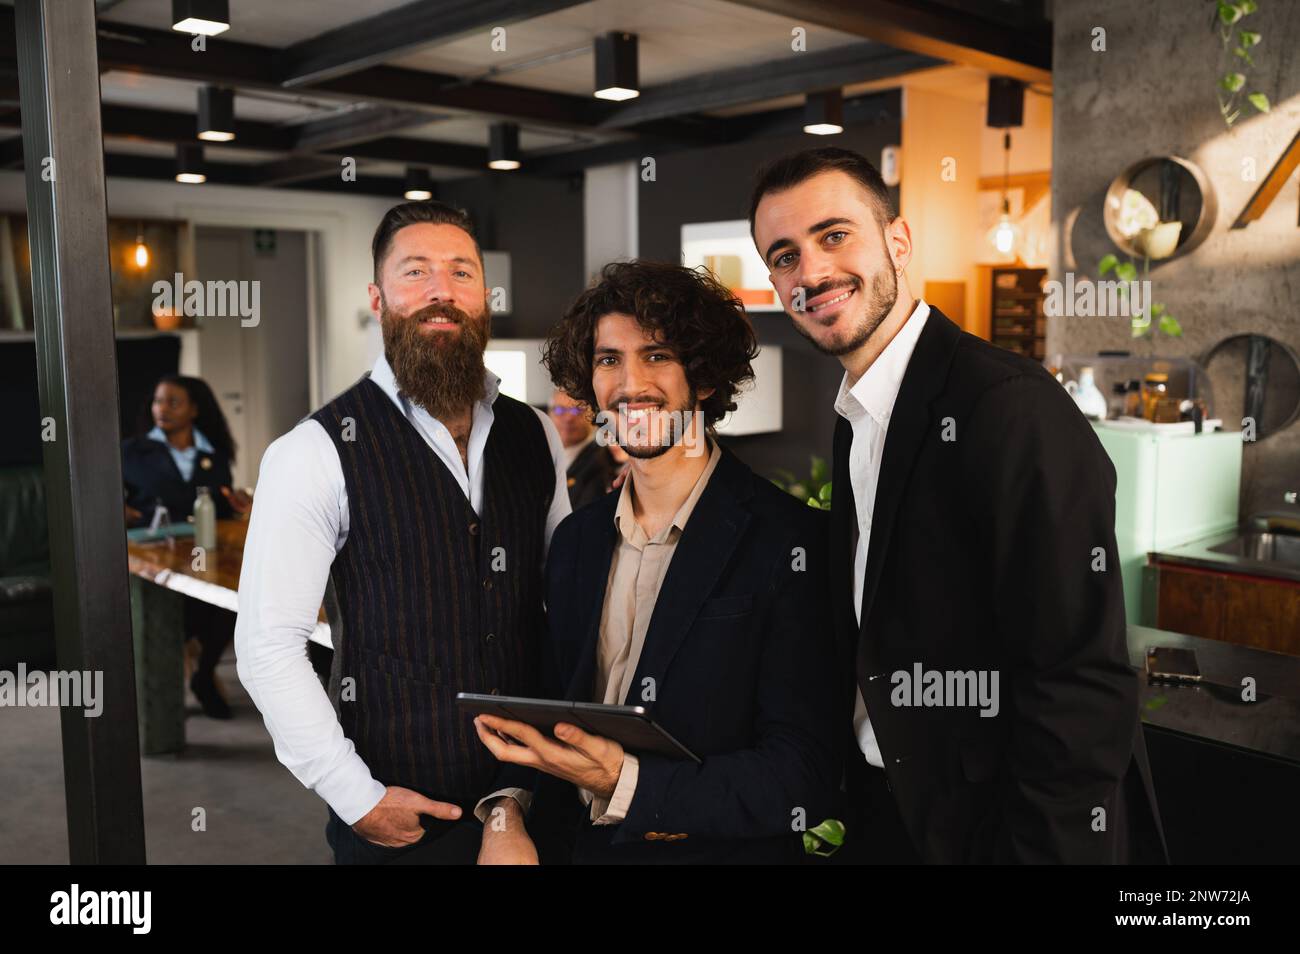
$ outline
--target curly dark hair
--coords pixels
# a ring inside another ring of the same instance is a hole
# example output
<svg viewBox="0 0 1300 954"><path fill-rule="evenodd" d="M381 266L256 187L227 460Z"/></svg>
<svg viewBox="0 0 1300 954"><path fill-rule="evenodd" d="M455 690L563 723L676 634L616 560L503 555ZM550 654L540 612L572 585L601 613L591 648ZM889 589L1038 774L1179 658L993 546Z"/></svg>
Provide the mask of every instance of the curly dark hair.
<svg viewBox="0 0 1300 954"><path fill-rule="evenodd" d="M191 402L196 405L198 413L192 425L209 440L215 450L226 458L233 465L237 448L230 431L228 423L210 386L201 378L168 373L160 377L148 399L141 408L136 429L139 435L146 435L153 426L151 404L156 387L164 383L180 387L185 390Z"/></svg>
<svg viewBox="0 0 1300 954"><path fill-rule="evenodd" d="M659 262L629 261L606 264L597 280L574 301L544 344L542 360L556 386L587 405L593 417L600 411L592 384L595 331L600 318L615 312L633 316L644 331L677 354L693 394L710 389L714 392L700 403L707 428L737 407L735 397L741 386L754 378L751 362L758 354L756 337L742 303L707 270Z"/></svg>

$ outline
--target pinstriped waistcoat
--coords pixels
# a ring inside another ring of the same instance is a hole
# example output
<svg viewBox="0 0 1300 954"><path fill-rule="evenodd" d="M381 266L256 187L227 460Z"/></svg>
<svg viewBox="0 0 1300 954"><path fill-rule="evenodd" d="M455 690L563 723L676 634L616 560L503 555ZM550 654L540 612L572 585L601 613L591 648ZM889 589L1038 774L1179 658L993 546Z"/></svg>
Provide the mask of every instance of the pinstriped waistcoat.
<svg viewBox="0 0 1300 954"><path fill-rule="evenodd" d="M494 420L485 446L483 512L476 515L456 480L390 398L366 377L311 416L327 430L338 451L348 495L348 538L332 564L326 602L336 651L329 690L344 731L379 782L415 790L431 798L471 805L486 793L499 767L454 703L457 691L526 695L536 683L543 631L542 578L546 518L555 486L555 473L541 421L531 408L502 394L493 404Z"/></svg>

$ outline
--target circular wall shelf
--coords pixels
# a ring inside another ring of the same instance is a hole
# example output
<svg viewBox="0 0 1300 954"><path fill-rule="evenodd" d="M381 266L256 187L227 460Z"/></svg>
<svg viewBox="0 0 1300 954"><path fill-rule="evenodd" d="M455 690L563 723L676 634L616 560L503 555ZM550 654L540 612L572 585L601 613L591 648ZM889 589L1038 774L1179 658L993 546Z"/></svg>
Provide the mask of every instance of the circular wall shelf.
<svg viewBox="0 0 1300 954"><path fill-rule="evenodd" d="M1175 246L1169 255L1152 255L1163 260L1191 252L1208 236L1217 218L1217 201L1209 180L1202 169L1194 163L1176 156L1157 156L1147 158L1135 163L1114 179L1107 191L1104 202L1103 219L1107 233L1116 246L1132 257L1142 258L1147 252L1118 230L1124 194L1130 189L1141 193L1155 208L1162 222L1180 222L1182 226Z"/></svg>

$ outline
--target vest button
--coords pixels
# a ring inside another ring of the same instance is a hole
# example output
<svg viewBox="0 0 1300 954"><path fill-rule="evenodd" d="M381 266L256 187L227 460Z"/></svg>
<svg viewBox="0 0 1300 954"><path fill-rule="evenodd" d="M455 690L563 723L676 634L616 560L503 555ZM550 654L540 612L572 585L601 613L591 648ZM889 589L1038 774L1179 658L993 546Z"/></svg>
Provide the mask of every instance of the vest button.
<svg viewBox="0 0 1300 954"><path fill-rule="evenodd" d="M489 578L483 581L483 589L486 591L490 591L493 587L493 581Z"/></svg>
<svg viewBox="0 0 1300 954"><path fill-rule="evenodd" d="M495 634L491 633L487 633L484 638L485 642L489 643L493 642L495 638Z"/></svg>
<svg viewBox="0 0 1300 954"><path fill-rule="evenodd" d="M469 523L468 530L471 536L475 536L479 535L480 527L478 523Z"/></svg>

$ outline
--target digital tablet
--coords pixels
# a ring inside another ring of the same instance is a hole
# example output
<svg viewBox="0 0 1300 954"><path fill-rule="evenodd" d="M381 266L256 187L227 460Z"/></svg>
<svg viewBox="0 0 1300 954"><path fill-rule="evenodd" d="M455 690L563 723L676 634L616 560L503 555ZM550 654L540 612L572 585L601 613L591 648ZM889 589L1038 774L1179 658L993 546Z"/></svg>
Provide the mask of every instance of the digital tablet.
<svg viewBox="0 0 1300 954"><path fill-rule="evenodd" d="M557 723L563 722L575 725L587 732L617 741L629 752L636 754L644 752L700 762L698 757L652 720L647 710L642 706L613 705L459 692L456 700L461 709L473 715L488 714L525 723L550 733Z"/></svg>

